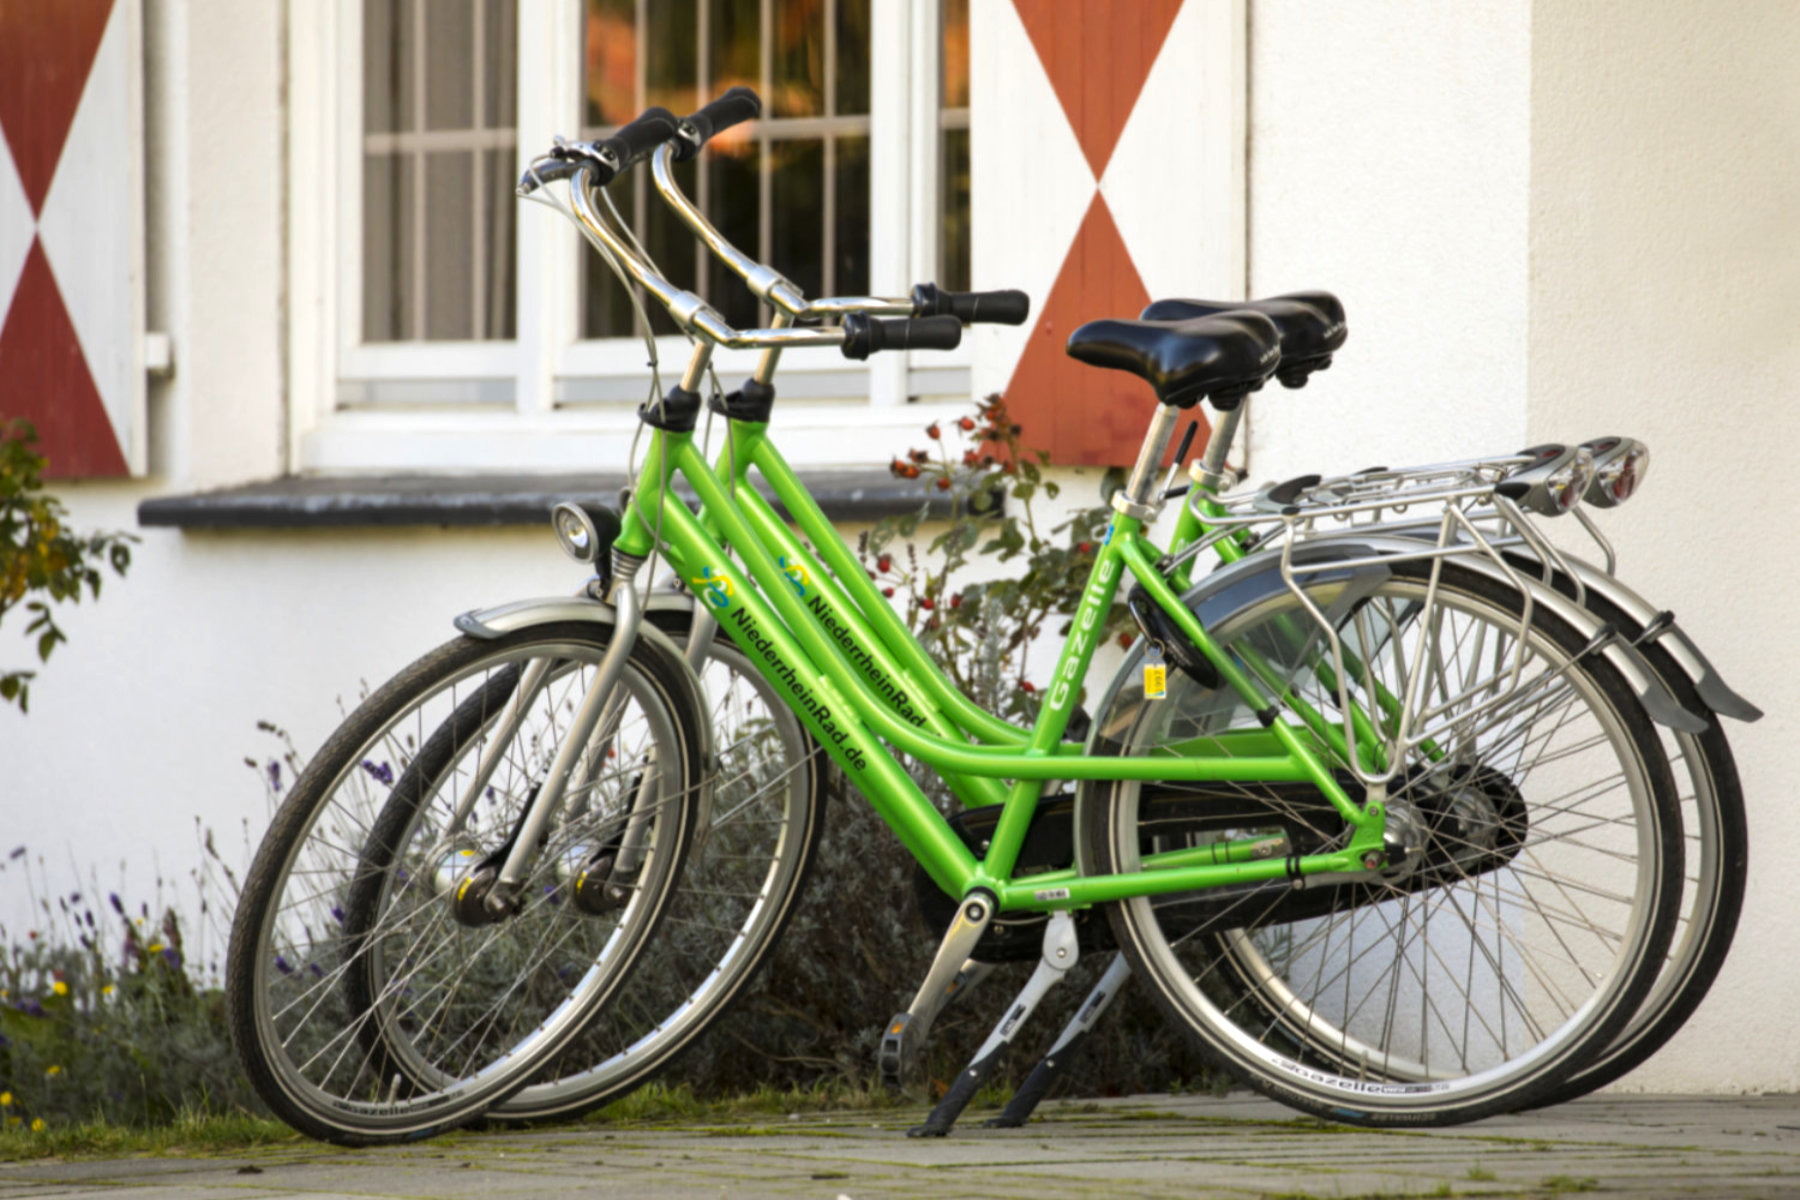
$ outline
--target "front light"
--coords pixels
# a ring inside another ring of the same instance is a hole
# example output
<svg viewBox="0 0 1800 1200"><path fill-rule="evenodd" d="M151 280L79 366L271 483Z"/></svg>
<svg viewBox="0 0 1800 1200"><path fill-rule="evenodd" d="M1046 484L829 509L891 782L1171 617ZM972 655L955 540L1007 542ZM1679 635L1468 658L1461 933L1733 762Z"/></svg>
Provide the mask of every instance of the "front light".
<svg viewBox="0 0 1800 1200"><path fill-rule="evenodd" d="M593 521L585 511L575 504L566 502L557 504L552 512L553 527L563 550L578 562L591 563L595 561L599 553L600 538Z"/></svg>
<svg viewBox="0 0 1800 1200"><path fill-rule="evenodd" d="M1594 478L1583 497L1588 503L1604 508L1616 506L1631 498L1647 472L1650 456L1647 446L1635 439L1623 437L1607 437L1584 444L1593 453L1595 461Z"/></svg>

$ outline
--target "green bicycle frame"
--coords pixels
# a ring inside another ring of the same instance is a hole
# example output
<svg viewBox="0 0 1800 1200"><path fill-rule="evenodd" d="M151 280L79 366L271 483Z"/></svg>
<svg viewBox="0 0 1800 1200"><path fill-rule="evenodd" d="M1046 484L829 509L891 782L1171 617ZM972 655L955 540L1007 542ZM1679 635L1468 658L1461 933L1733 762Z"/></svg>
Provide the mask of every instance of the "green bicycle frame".
<svg viewBox="0 0 1800 1200"><path fill-rule="evenodd" d="M733 459L756 466L835 570L835 584L791 552L803 550L751 488L724 485L695 446L692 434L656 430L615 548L626 555L646 556L659 546L728 635L783 697L939 886L954 897L985 888L1004 909L1057 910L1122 898L1282 879L1291 874L1362 871L1364 854L1382 851L1383 805L1360 808L1345 794L1311 744L1309 733L1275 719L1260 743L1267 753L1134 759L1086 755L1080 745L1061 741L1106 614L1127 571L1209 659L1224 681L1258 712L1271 708L1255 680L1218 647L1154 567L1160 553L1141 536L1141 522L1118 515L1098 555L1036 724L1027 734L982 712L952 689L884 603L854 605L858 587L879 598L853 557L762 434L767 427L736 424ZM1228 844L1150 855L1141 873L1078 877L1071 869L1013 880L1018 853L1046 781L1099 780L1307 782L1320 789L1354 832L1348 845L1330 854L1234 862L1251 851ZM970 798L999 795L1004 808L984 859L975 858L882 742L931 766ZM704 521L667 490L679 474L701 501ZM720 538L734 547L744 566L730 562ZM988 744L970 744L969 735L991 737Z"/></svg>

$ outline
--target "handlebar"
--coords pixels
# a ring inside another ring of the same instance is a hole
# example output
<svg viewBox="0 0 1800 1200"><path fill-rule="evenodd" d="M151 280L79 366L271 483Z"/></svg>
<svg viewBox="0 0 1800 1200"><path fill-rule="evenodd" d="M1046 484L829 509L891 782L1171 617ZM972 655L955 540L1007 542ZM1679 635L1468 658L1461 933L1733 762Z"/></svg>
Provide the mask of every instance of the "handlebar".
<svg viewBox="0 0 1800 1200"><path fill-rule="evenodd" d="M858 360L866 359L870 353L886 350L927 349L950 350L960 345L963 324L955 316L930 316L912 319L882 319L853 312L844 319L842 353L847 358Z"/></svg>
<svg viewBox="0 0 1800 1200"><path fill-rule="evenodd" d="M593 186L606 186L681 132L676 119L666 108L654 105L607 138L585 143L559 143L550 153L534 162L520 179L519 192L527 196L541 184L572 177L583 165L592 168Z"/></svg>
<svg viewBox="0 0 1800 1200"><path fill-rule="evenodd" d="M1030 300L1026 293L1015 289L962 293L941 291L934 282L915 285L911 296L914 315L920 317L950 315L967 324L985 323L990 324L1021 325L1029 318Z"/></svg>
<svg viewBox="0 0 1800 1200"><path fill-rule="evenodd" d="M735 85L719 97L679 123L680 136L674 144L673 158L677 162L685 162L695 157L711 138L731 127L760 117L762 105L760 100L750 88Z"/></svg>
<svg viewBox="0 0 1800 1200"><path fill-rule="evenodd" d="M674 180L673 163L690 160L718 133L761 115L761 102L749 88L736 87L681 121L662 108L651 108L609 137L589 143L562 144L533 164L519 184L520 195L530 195L541 183L570 179L570 209L580 227L632 280L667 308L673 321L715 346L771 350L810 345L839 345L845 356L859 360L881 350L952 349L960 344L963 322L1022 324L1031 308L1026 294L1012 290L972 293L944 292L932 284L920 284L909 298L835 297L809 301L791 281L737 249L699 212ZM621 236L601 214L591 194L648 157L659 193L689 228L730 268L745 279L754 295L779 309L776 329L735 330L698 295L663 278L629 236ZM796 327L789 322L822 317L844 317L843 328ZM773 357L765 354L765 367L772 367Z"/></svg>

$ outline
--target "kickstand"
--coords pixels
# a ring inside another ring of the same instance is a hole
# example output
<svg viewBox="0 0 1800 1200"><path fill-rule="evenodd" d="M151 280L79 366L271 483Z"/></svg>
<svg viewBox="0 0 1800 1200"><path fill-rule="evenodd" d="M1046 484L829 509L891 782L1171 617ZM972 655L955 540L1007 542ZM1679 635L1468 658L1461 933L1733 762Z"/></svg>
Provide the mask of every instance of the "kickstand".
<svg viewBox="0 0 1800 1200"><path fill-rule="evenodd" d="M1074 1057L1081 1044L1129 978L1130 970L1123 953L1119 953L1058 1037L1052 1047L1040 1061L1000 1115L985 1122L985 1126L995 1128L1015 1128L1025 1124L1034 1110Z"/></svg>
<svg viewBox="0 0 1800 1200"><path fill-rule="evenodd" d="M878 1053L878 1067L884 1083L893 1091L903 1089L918 1045L922 1042L939 1013L952 1000L973 987L987 972L987 967L971 960L971 955L992 920L996 905L992 895L978 890L965 897L947 931L925 979L908 1009L891 1018L884 1030Z"/></svg>
<svg viewBox="0 0 1800 1200"><path fill-rule="evenodd" d="M909 1130L909 1137L941 1137L947 1134L975 1094L992 1074L1016 1034L1051 987L1062 980L1078 958L1078 941L1072 917L1066 911L1053 914L1046 927L1041 961L1021 992L968 1066L961 1072L945 1095L932 1110L924 1124Z"/></svg>

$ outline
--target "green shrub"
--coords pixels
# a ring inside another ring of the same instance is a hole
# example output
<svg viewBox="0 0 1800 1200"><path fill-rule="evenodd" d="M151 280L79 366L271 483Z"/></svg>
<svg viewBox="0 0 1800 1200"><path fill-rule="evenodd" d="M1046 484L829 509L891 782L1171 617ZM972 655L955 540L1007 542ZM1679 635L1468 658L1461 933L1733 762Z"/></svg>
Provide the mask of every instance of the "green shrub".
<svg viewBox="0 0 1800 1200"><path fill-rule="evenodd" d="M206 833L189 895L176 902L159 879L156 900L128 905L119 890L107 891L91 876L86 884L49 893L42 882L47 872L41 858L34 864L23 847L15 848L4 867L31 892L31 928L13 931L0 924L0 1128L56 1130L91 1121L136 1127L164 1125L178 1117L264 1112L237 1068L226 1031L219 971L224 950L223 923L236 887ZM177 910L195 915L185 928Z"/></svg>
<svg viewBox="0 0 1800 1200"><path fill-rule="evenodd" d="M67 513L58 500L42 491L42 473L47 461L30 449L37 436L31 423L21 420L0 425L0 621L10 609L23 603L30 618L25 633L35 636L39 662L46 662L56 645L68 639L54 619L53 605L79 602L84 586L92 599L100 595L103 564L122 577L129 568L131 536L118 533L73 534L65 528ZM0 669L0 702L17 703L21 711L28 711L30 682L35 671ZM35 593L48 599L25 599Z"/></svg>

